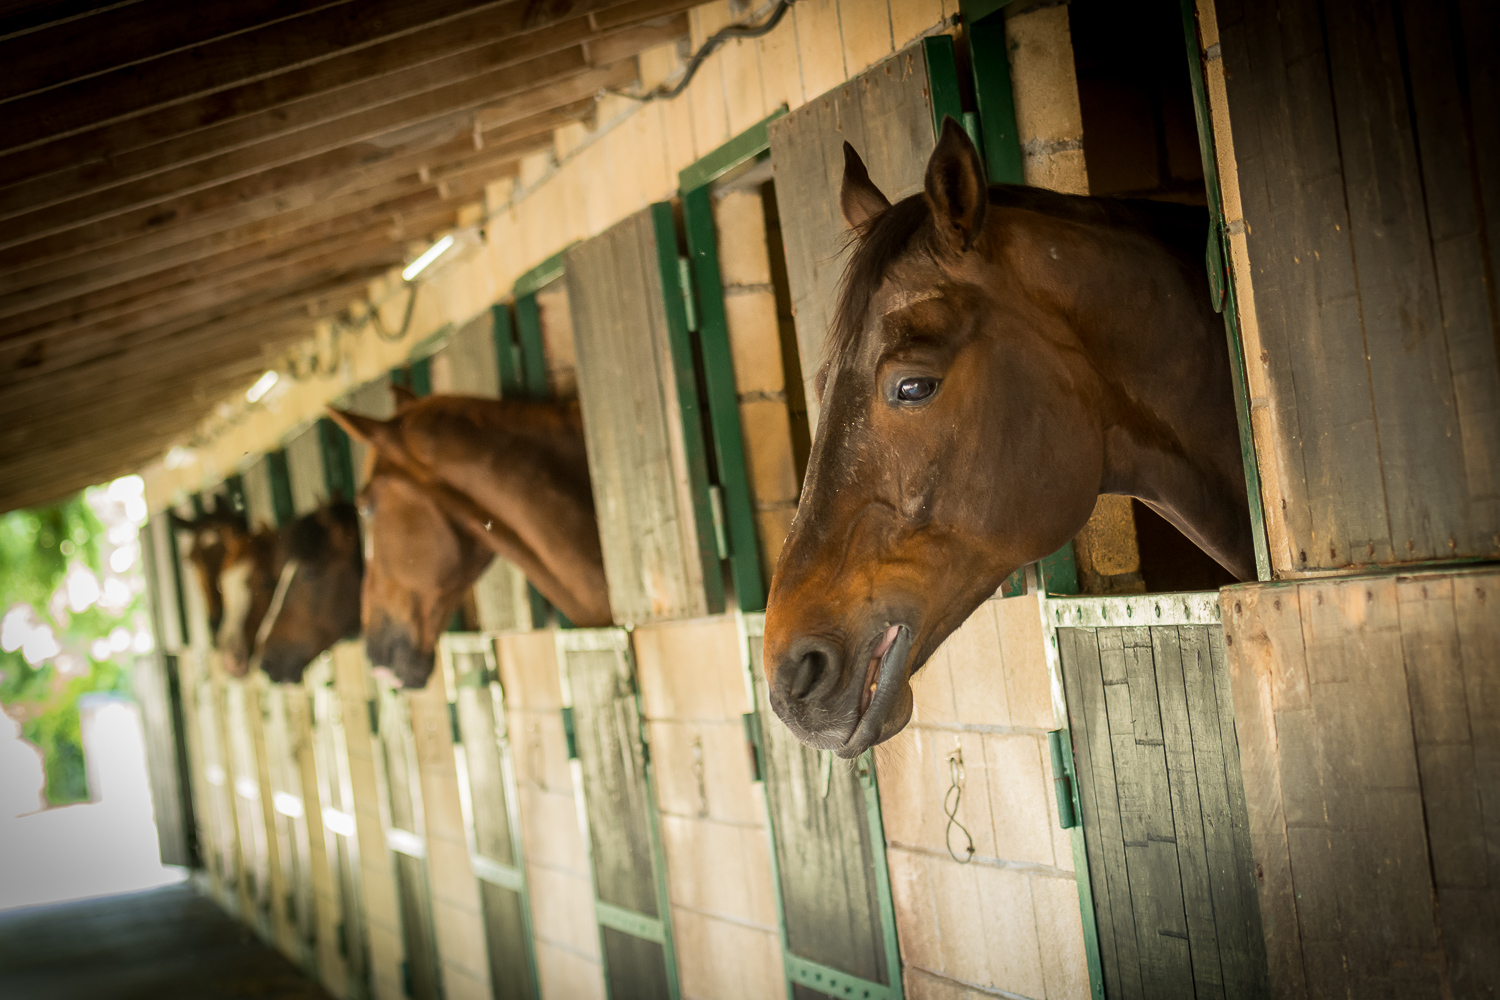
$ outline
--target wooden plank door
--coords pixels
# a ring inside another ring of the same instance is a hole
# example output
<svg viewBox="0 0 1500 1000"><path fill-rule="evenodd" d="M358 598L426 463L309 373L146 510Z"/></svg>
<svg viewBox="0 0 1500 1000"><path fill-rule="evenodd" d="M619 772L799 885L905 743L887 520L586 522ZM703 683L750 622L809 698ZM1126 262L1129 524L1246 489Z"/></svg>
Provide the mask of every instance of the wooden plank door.
<svg viewBox="0 0 1500 1000"><path fill-rule="evenodd" d="M307 684L312 693L313 737L324 843L336 892L337 915L334 948L342 967L345 1000L362 1000L370 995L371 977L354 799L342 713L343 707L336 685L332 653L326 653L309 667Z"/></svg>
<svg viewBox="0 0 1500 1000"><path fill-rule="evenodd" d="M471 865L477 877L491 969L491 995L497 1000L539 1000L530 901L518 812L518 791L493 636L449 633L441 637L439 648L455 718L455 753L462 758L468 786L460 789L470 848Z"/></svg>
<svg viewBox="0 0 1500 1000"><path fill-rule="evenodd" d="M593 489L614 620L621 624L704 616L722 610L724 599L702 421L671 205L658 203L568 251L565 257L568 297L572 308L579 392Z"/></svg>
<svg viewBox="0 0 1500 1000"><path fill-rule="evenodd" d="M407 995L416 1000L441 1000L442 986L426 859L426 841L415 742L406 697L385 681L379 682L374 720L385 786L386 840L394 863L398 901L406 959L403 970Z"/></svg>
<svg viewBox="0 0 1500 1000"><path fill-rule="evenodd" d="M1269 998L1268 974L1223 638L1212 594L1200 603L1165 595L1157 597L1080 599L1045 602L1064 682L1105 995L1109 998L1247 998Z"/></svg>
<svg viewBox="0 0 1500 1000"><path fill-rule="evenodd" d="M799 743L771 711L761 662L764 615L745 615L745 660L755 692L756 713L750 724L767 805L785 968L791 996L797 1000L854 996L876 1000L899 1000L904 994L873 757L867 752L850 765Z"/></svg>
<svg viewBox="0 0 1500 1000"><path fill-rule="evenodd" d="M679 985L655 795L627 632L622 629L563 630L557 633L565 729L569 735L575 786L586 825L606 986L610 1000L678 1000Z"/></svg>
<svg viewBox="0 0 1500 1000"><path fill-rule="evenodd" d="M316 977L317 931L308 813L317 809L316 789L305 789L300 757L307 736L305 704L300 704L305 692L301 685L271 684L262 693L266 750L268 759L271 800L284 895L282 903L289 928L295 940L296 956L310 975Z"/></svg>

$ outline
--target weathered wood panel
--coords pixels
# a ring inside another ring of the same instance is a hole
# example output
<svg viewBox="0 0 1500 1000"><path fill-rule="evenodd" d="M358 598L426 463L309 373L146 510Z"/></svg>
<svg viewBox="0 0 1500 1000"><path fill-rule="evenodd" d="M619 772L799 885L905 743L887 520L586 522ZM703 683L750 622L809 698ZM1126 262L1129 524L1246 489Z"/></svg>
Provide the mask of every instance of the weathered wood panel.
<svg viewBox="0 0 1500 1000"><path fill-rule="evenodd" d="M451 666L451 682L468 783L469 824L479 889L491 973L491 996L498 1000L531 1000L536 996L535 965L531 949L529 903L525 894L525 869L516 817L518 802L503 693L494 656L493 640L487 638L447 636L444 653Z"/></svg>
<svg viewBox="0 0 1500 1000"><path fill-rule="evenodd" d="M1059 657L1065 681L1106 996L1113 998L1268 998L1270 994L1244 800L1230 704L1222 628L1209 625L1171 625L1151 627L1059 628Z"/></svg>
<svg viewBox="0 0 1500 1000"><path fill-rule="evenodd" d="M294 512L298 516L311 512L328 499L327 478L325 474L322 449L318 428L315 423L306 427L286 442L285 451Z"/></svg>
<svg viewBox="0 0 1500 1000"><path fill-rule="evenodd" d="M844 269L844 241L847 231L838 203L844 168L843 141L851 142L866 163L872 180L893 202L921 190L927 159L935 145L926 57L919 42L832 91L813 100L768 126L795 324L810 421L815 425L818 406L813 382L823 358L823 344L836 302L837 285Z"/></svg>
<svg viewBox="0 0 1500 1000"><path fill-rule="evenodd" d="M1500 620L1489 603L1500 590L1500 572L1483 570L1228 588L1221 595L1250 822L1273 984L1279 998L1332 996L1487 997L1500 993L1500 809Z"/></svg>
<svg viewBox="0 0 1500 1000"><path fill-rule="evenodd" d="M1467 58L1465 47L1500 34L1494 5L1456 4L1436 8L1390 0L1372 5L1346 0L1258 4L1221 0L1218 17L1250 261L1271 408L1280 438L1256 442L1262 464L1275 465L1290 543L1275 568L1284 572L1500 554L1500 313L1494 302L1493 222L1500 126L1477 109L1495 109L1496 82L1487 57Z"/></svg>
<svg viewBox="0 0 1500 1000"><path fill-rule="evenodd" d="M571 706L582 795L585 807L596 898L607 906L662 923L662 942L635 935L601 920L601 940L609 994L613 998L661 998L676 995L669 985L675 978L670 951L670 915L663 911L659 845L632 660L627 652L623 632L616 642L600 642L593 648L560 648L566 699Z"/></svg>
<svg viewBox="0 0 1500 1000"><path fill-rule="evenodd" d="M394 405L390 388L390 378L388 374L372 380L349 393L335 405L355 413L380 419L389 419L394 413ZM356 486L362 489L368 479L369 467L369 447L357 439L351 439L351 454Z"/></svg>
<svg viewBox="0 0 1500 1000"><path fill-rule="evenodd" d="M367 931L355 813L342 712L344 708L336 690L332 656L316 661L309 669L306 682L312 691L313 745L319 798L325 808L319 817L336 901L334 954L340 967L334 977L345 982L347 992L368 991L370 979L369 939ZM320 969L327 984L329 977L329 948L320 949Z"/></svg>
<svg viewBox="0 0 1500 1000"><path fill-rule="evenodd" d="M264 701L264 731L274 832L284 892L283 907L288 928L288 956L311 969L316 946L317 926L308 819L308 812L317 810L316 789L305 790L299 754L305 740L305 711L297 704L304 691L299 687L266 684L261 695Z"/></svg>
<svg viewBox="0 0 1500 1000"><path fill-rule="evenodd" d="M865 794L859 769L799 743L771 711L761 663L763 639L758 635L749 636L749 652L761 725L765 792L775 840L776 864L788 945L793 955L879 983L890 982L874 856L885 844L872 844Z"/></svg>
<svg viewBox="0 0 1500 1000"><path fill-rule="evenodd" d="M577 351L579 394L610 599L616 622L623 624L701 616L722 609L722 591L711 523L704 523L706 490L701 440L694 451L691 435L701 436L697 411L684 412L683 393L696 394L695 386L680 384L681 351L673 345L659 260L656 222L649 208L570 250L566 256L566 277Z"/></svg>
<svg viewBox="0 0 1500 1000"><path fill-rule="evenodd" d="M262 456L246 468L241 475L246 507L245 512L246 519L252 530L276 526L276 520L268 460Z"/></svg>

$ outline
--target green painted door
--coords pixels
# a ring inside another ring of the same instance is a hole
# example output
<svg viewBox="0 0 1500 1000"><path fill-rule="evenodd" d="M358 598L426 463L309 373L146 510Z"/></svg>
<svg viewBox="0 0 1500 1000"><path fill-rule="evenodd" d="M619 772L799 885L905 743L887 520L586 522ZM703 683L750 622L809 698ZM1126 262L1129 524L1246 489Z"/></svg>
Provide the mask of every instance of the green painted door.
<svg viewBox="0 0 1500 1000"><path fill-rule="evenodd" d="M767 805L789 996L802 1000L831 996L891 1000L904 996L873 755L868 752L850 764L799 743L771 712L762 664L763 615L744 616L746 665L755 691L756 714L750 725Z"/></svg>
<svg viewBox="0 0 1500 1000"><path fill-rule="evenodd" d="M1045 603L1065 687L1091 898L1098 928L1098 952L1106 998L1269 998L1268 974L1224 646L1214 594L1081 599Z"/></svg>
<svg viewBox="0 0 1500 1000"><path fill-rule="evenodd" d="M575 784L586 821L606 986L610 1000L677 1000L679 992L663 853L648 753L627 632L621 628L558 631L565 729L569 733Z"/></svg>
<svg viewBox="0 0 1500 1000"><path fill-rule="evenodd" d="M454 714L456 750L461 753L468 786L463 797L470 840L471 864L477 878L491 970L491 995L497 1000L536 1000L540 996L534 954L529 893L517 810L518 790L493 639L485 635L449 633L440 638L440 648Z"/></svg>

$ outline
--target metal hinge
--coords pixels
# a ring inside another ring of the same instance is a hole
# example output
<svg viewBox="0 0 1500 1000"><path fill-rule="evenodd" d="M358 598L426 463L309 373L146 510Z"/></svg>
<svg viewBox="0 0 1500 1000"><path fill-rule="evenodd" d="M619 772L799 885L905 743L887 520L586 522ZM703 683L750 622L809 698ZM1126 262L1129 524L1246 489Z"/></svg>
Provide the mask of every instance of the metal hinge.
<svg viewBox="0 0 1500 1000"><path fill-rule="evenodd" d="M1054 783L1060 827L1064 829L1070 829L1078 825L1073 796L1073 777L1068 768L1064 751L1064 739L1070 740L1070 735L1066 729L1048 732L1048 740L1054 778Z"/></svg>
<svg viewBox="0 0 1500 1000"><path fill-rule="evenodd" d="M459 720L458 706L455 702L449 701L448 707L452 739L453 745L461 745L463 741Z"/></svg>
<svg viewBox="0 0 1500 1000"><path fill-rule="evenodd" d="M376 699L367 699L367 706L370 731L372 735L378 735L379 731L379 707Z"/></svg>
<svg viewBox="0 0 1500 1000"><path fill-rule="evenodd" d="M678 261L679 283L684 303L687 328L691 331L697 331L699 327L693 288L693 278L691 264L688 258L684 256L679 256Z"/></svg>
<svg viewBox="0 0 1500 1000"><path fill-rule="evenodd" d="M722 486L714 485L709 485L709 497L714 534L718 558L722 561L729 557L729 550L724 510Z"/></svg>
<svg viewBox="0 0 1500 1000"><path fill-rule="evenodd" d="M578 759L573 707L569 706L561 708L561 713L568 759Z"/></svg>
<svg viewBox="0 0 1500 1000"><path fill-rule="evenodd" d="M764 754L763 737L758 712L743 713L742 718L749 750L753 781L762 781L764 773Z"/></svg>

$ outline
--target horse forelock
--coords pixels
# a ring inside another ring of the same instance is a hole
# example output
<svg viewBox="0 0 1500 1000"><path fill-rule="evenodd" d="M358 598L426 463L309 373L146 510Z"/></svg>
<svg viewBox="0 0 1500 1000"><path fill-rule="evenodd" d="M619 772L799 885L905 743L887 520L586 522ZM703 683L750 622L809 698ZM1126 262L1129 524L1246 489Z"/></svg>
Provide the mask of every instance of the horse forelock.
<svg viewBox="0 0 1500 1000"><path fill-rule="evenodd" d="M924 222L930 217L930 211L923 196L919 194L906 198L870 219L865 225L850 232L846 245L851 256L840 280L836 307L825 352L823 367L825 372L856 347L860 340L871 301L880 288L893 264L915 248L926 253L927 247L913 248L915 239Z"/></svg>

